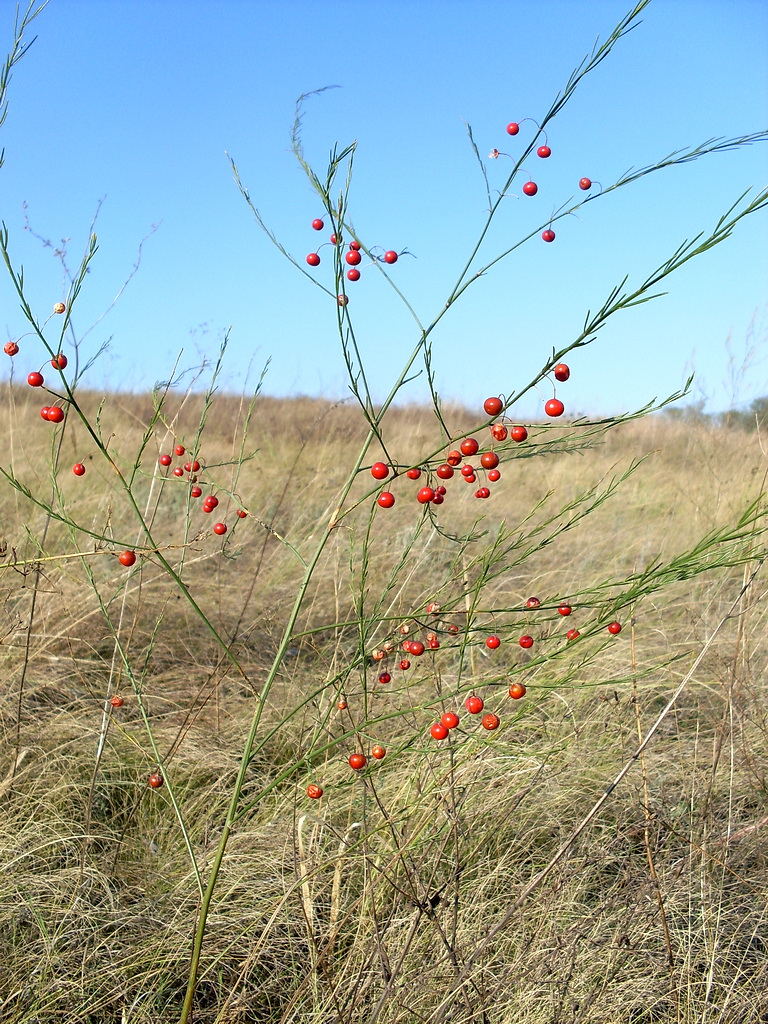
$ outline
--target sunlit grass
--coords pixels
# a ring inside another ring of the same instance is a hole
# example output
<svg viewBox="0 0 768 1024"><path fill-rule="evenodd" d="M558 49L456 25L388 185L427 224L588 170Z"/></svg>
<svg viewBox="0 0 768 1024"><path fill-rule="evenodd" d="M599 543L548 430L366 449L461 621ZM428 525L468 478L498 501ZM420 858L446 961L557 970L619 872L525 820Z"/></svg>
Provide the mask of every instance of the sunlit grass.
<svg viewBox="0 0 768 1024"><path fill-rule="evenodd" d="M763 608L751 594L724 630L645 756L647 806L638 765L612 796L599 818L489 946L483 937L578 823L638 745L638 728L647 729L743 582L739 567L681 582L634 608L634 624L607 645L599 636L538 666L516 646L513 626L495 653L481 643L499 608L518 609L532 593L549 603L683 549L686 540L723 524L761 491L764 460L757 435L657 417L620 428L588 455L512 461L487 503L478 502L463 481L454 481L438 521L458 533L472 525L480 505L511 525L552 487L560 504L623 468L638 454L655 451L615 497L520 567L488 581L462 657L448 639L433 660L383 686L375 681L379 664L347 671L359 658L358 629L324 625L354 620L356 597L346 572L356 542L342 530L318 571L295 645L270 695L265 726L276 725L304 693L299 711L257 747L243 795L268 792L235 827L211 913L196 1020L325 1021L330 1015L394 1022L430 1019L459 976L452 1019L628 1021L758 1020L765 1008L766 867L760 823L766 818ZM174 1021L181 1005L197 898L188 859L167 794L145 786L154 763L133 693L113 660L114 642L103 626L65 532L51 531L44 554L22 706L18 767L13 778L19 673L23 665L29 572L4 572L4 625L2 887L3 1012L8 1020ZM183 810L188 837L201 869L212 855L255 697L147 558L140 577L128 576L112 554L88 556L103 588L115 587L124 641L141 664L141 697ZM327 507L337 462L356 428L353 410L298 400L260 404L251 426L260 452L241 468L238 488L244 507L301 551ZM269 665L296 582L296 557L255 518L242 519L223 547L197 509L187 563L190 585L226 633L255 688ZM386 609L392 623L423 621L434 581L450 580L455 546L429 531L410 551L405 578L389 591ZM422 512L405 485L395 509L379 515L368 558L371 592L384 590ZM24 474L45 474L45 427L20 400L2 426L29 454ZM82 523L108 521L103 478L89 467L84 478L61 479ZM208 424L202 454L209 465L230 459L239 403L224 398ZM184 483L164 482L155 513L156 533L170 546L182 529ZM393 412L390 448L406 452L430 414L412 409ZM28 550L28 521L5 490L6 552ZM498 733L486 733L461 705L471 688L503 719ZM346 755L384 742L389 755L362 779L352 777ZM428 738L429 723L448 706L463 713L457 737L442 745ZM111 428L129 450L141 430L110 396ZM542 641L560 627L548 610L517 615ZM269 788L308 745L317 751L302 769ZM322 682L336 677L350 708L342 714ZM104 698L115 690L126 697L103 730ZM505 692L510 677L525 681L527 697L512 703ZM303 788L314 778L326 789L321 802L308 801ZM67 437L61 475L83 452ZM444 614L465 628L464 602ZM568 626L589 617L575 599ZM311 415L327 428L303 431Z"/></svg>

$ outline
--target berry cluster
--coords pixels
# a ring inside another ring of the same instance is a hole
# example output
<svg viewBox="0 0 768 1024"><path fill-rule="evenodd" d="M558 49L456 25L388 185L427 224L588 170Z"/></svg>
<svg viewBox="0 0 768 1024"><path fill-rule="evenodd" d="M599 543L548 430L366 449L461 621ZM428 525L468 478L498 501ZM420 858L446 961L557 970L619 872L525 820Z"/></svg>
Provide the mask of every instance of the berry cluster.
<svg viewBox="0 0 768 1024"><path fill-rule="evenodd" d="M47 421L60 424L65 418L65 411L61 406L53 405L51 406L43 406L40 411L41 418ZM27 383L30 387L37 388L43 387L45 383L43 375L40 371L32 371L27 376ZM68 359L64 353L59 352L50 361L52 367L56 370L62 371L68 366ZM18 345L14 342L8 342L4 347L4 351L12 356L18 353ZM76 475L82 475L85 471L81 464L77 463L81 467L82 473L75 469Z"/></svg>
<svg viewBox="0 0 768 1024"><path fill-rule="evenodd" d="M507 134L511 136L518 136L520 129L520 125L526 121L530 121L536 126L537 130L541 132L539 125L531 118L525 118L520 122L510 122L506 127ZM522 186L522 191L525 196L532 197L538 194L539 188L536 182L529 178ZM544 132L544 143L537 148L536 155L542 159L547 159L553 154L548 142L546 132ZM541 234L543 241L550 243L554 241L556 236L551 224ZM582 177L577 184L582 191L589 191L593 185L593 181L587 177ZM488 155L490 159L497 159L502 156L511 157L510 154L501 152L497 148L493 148Z"/></svg>
<svg viewBox="0 0 768 1024"><path fill-rule="evenodd" d="M186 455L188 460L173 467L172 476L186 480L190 485L190 498L195 499L202 497L203 491L197 478L202 466L195 456L188 456L183 444L176 444L172 454L162 453L157 460L162 468L172 467L173 455L180 459ZM59 405L46 405L41 408L40 415L42 419L54 423L61 423L65 418L65 409ZM41 371L31 371L27 376L27 384L34 388L42 388L46 382ZM63 372L68 364L67 356L60 351L50 361L53 369ZM211 514L219 504L218 498L213 494L209 494L202 502L203 513ZM125 550L117 558L124 567L132 567L136 562L136 553L131 550ZM83 477L87 471L83 461L77 461L72 468L73 475ZM227 533L229 528L225 522L216 522L213 527L213 532L217 535L222 536ZM16 342L7 342L4 347L5 352L13 357L20 351ZM62 303L57 303L53 311L60 314L66 310ZM236 514L238 518L245 518L248 514L242 509L238 508Z"/></svg>
<svg viewBox="0 0 768 1024"><path fill-rule="evenodd" d="M163 452L158 459L158 464L166 470L173 465L173 456L180 460L186 456L186 460L183 464L179 462L172 470L171 475L179 479L184 479L190 486L190 498L196 500L202 497L203 492L198 475L201 471L201 465L196 455L189 454L183 444L176 444L173 450L173 455ZM212 514L219 505L219 499L212 493L206 496L202 502L202 511L206 514ZM217 535L222 536L228 532L229 527L223 522L216 522L213 526L213 532ZM237 508L236 513L237 518L246 518L247 512L241 508Z"/></svg>
<svg viewBox="0 0 768 1024"><path fill-rule="evenodd" d="M349 244L343 258L349 268L346 272L347 279L351 282L358 282L361 277L361 265L363 260L362 247L359 241L353 239ZM370 261L369 266L377 262L389 265L395 264L403 253L399 253L394 250L382 250L379 255L379 246L365 252ZM343 244L343 238L332 233L329 238L329 242L323 244L306 256L306 263L313 268L320 265L321 259L319 250L325 245L330 245L339 249ZM322 231L325 225L321 218L317 218L312 221L312 228L317 231ZM347 295L338 295L339 305L346 305L348 301Z"/></svg>
<svg viewBox="0 0 768 1024"><path fill-rule="evenodd" d="M391 657L396 662L395 668L404 673L412 668L412 659L418 659L427 653L444 649L441 640L449 640L449 648L459 643L465 644L468 639L459 637L460 629L458 624L443 619L441 605L431 601L426 607L427 623L418 618L402 623L396 632L370 652L371 661L379 666ZM464 708L471 717L483 713L480 724L486 731L495 731L502 723L498 714L486 710L484 699L472 690L464 699ZM458 711L448 710L428 728L431 738L439 742L447 739L452 731L460 726L461 720ZM543 606L540 597L532 596L525 601L522 614L532 611L555 612L556 618L570 618L575 608L568 602ZM368 756L356 750L347 757L352 770L361 771L369 764ZM507 695L511 700L519 700L527 694L527 688L522 682L515 681L508 684ZM480 640L488 651L497 651L505 641L494 632ZM523 650L530 651L536 642L530 633L525 633L515 641ZM386 755L386 748L378 743L370 749L370 757L381 761ZM312 782L307 788L307 795L315 800L323 795L323 788ZM392 673L384 667L378 673L379 684L386 685L392 681ZM617 620L606 625L608 633L615 636L623 628ZM581 635L578 629L571 628L564 634L567 641L573 641ZM336 703L340 712L348 709L348 701L343 698ZM541 639L553 636L551 626L540 631Z"/></svg>
<svg viewBox="0 0 768 1024"><path fill-rule="evenodd" d="M428 482L419 489L416 495L417 501L424 505L442 505L447 493L446 482L453 478L457 470L468 484L476 484L478 473L485 473L486 485L481 485L474 493L477 499L486 499L490 497L491 491L487 483L496 483L501 479L500 456L494 449L493 442L500 443L510 439L518 444L528 440L528 430L524 425L495 422L489 426L492 440L490 449L479 454L481 445L475 437L466 437L460 442L459 447L448 452L445 461L433 467L411 467L404 474L408 479L419 480L425 472ZM544 411L550 418L557 418L563 415L566 408L560 399L554 397L545 402ZM490 417L496 417L505 409L501 397L489 397L484 403L484 411ZM376 462L369 469L375 480L385 481L390 476L390 468L385 462ZM394 507L395 496L390 489L378 494L377 502L380 507L387 509ZM564 382L570 378L570 369L564 362L554 366L553 375L557 381ZM473 459L476 455L478 465L466 460ZM393 479L399 475L398 471L393 471Z"/></svg>

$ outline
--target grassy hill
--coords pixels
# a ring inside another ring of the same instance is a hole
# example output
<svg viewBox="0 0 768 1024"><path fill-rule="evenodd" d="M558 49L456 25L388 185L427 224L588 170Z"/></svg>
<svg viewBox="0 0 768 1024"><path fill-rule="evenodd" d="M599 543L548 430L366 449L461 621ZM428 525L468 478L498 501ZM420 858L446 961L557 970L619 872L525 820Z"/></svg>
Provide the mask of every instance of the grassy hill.
<svg viewBox="0 0 768 1024"><path fill-rule="evenodd" d="M392 409L383 448L371 448L340 514L337 500L366 432L358 409L322 401L167 396L159 409L150 395L79 395L85 421L70 408L64 430L39 418L40 400L30 388L9 390L0 413L6 443L0 499L3 520L0 875L0 1021L157 1024L178 1020L186 986L194 928L256 710L259 717L207 922L194 1022L486 1022L506 1024L768 1021L766 628L763 573L742 593L760 559L766 459L761 434L654 415L601 432L588 424L530 424L528 441L498 443L501 478L481 501L456 472L441 506L424 508L414 497L426 479L389 478L395 507L379 508L370 462L435 468L448 451L429 409ZM453 439L471 430L487 446L482 414L451 408L445 415ZM220 500L213 513L204 514L182 468L189 458L200 460L199 487ZM501 724L491 731L464 708L467 696L479 695ZM336 523L305 589L301 586L318 537L330 521ZM450 710L462 720L444 741L433 740L429 727ZM642 753L638 748L683 679L687 683ZM401 642L432 636L440 646L409 657ZM582 830L585 817L628 763L632 767ZM283 633L298 594L304 599L289 637ZM353 751L370 757L363 772L349 768ZM146 780L160 768L166 785L153 790ZM123 550L136 552L135 566L118 562ZM312 782L325 790L320 800L306 796Z"/></svg>

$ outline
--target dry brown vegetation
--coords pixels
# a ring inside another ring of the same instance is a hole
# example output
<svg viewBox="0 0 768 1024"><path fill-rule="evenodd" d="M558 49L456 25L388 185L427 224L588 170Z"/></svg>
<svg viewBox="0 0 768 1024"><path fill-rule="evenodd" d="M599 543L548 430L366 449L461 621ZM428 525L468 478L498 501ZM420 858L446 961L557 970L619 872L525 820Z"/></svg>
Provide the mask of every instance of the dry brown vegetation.
<svg viewBox="0 0 768 1024"><path fill-rule="evenodd" d="M491 500L480 502L456 479L437 518L443 531L477 539L458 543L434 529L411 495L419 485L398 479L396 507L372 515L369 497L341 521L324 553L269 700L243 795L244 812L230 840L209 920L194 1020L199 1022L578 1024L768 1022L766 633L762 573L740 600L652 742L588 828L519 907L516 902L628 760L758 563L760 520L727 532L764 489L766 460L760 435L656 415L616 427L601 439L549 424L532 429L528 445L508 446ZM0 835L0 1021L155 1024L178 1021L199 899L190 853L203 874L210 866L257 696L278 645L315 534L328 520L364 428L352 405L259 398L252 409L235 398L218 397L199 438L205 478L221 495L217 517L232 525L239 504L251 513L221 540L198 508L187 517L186 487L157 469L157 453L199 433L201 398L170 398L135 475L134 492L164 554L176 565L184 552L183 580L243 668L238 672L138 535L135 519L82 427L70 413L61 451L45 448L53 434L27 390L10 391L0 414L12 474L78 525L57 521L6 482L0 488L3 523ZM404 622L423 632L428 600L442 602L441 649L383 687L367 654ZM103 434L120 465L132 467L153 407L151 396L109 396L101 415ZM403 467L443 448L430 410L407 408L388 413L386 449ZM649 457L586 517L566 530L569 502L582 509L644 454ZM486 733L461 705L473 689L503 721L498 732ZM354 778L345 758L379 740L389 748L386 759ZM429 739L429 724L450 706L462 711L462 727L443 745ZM695 551L633 599L626 578ZM170 785L154 793L146 786L159 752ZM118 564L114 552L136 545L141 559L132 573ZM446 414L456 435L478 422L464 410ZM510 679L525 682L527 696L513 703L506 694ZM523 631L536 636L534 652L522 652L515 641ZM614 613L625 623L619 638L604 633ZM309 780L326 788L321 802L306 799ZM567 597L575 607L567 622L553 611ZM79 396L93 422L100 396ZM494 653L482 641L493 630L505 641ZM577 644L563 643L567 625L583 629ZM531 593L543 600L537 613L522 609ZM117 691L126 704L110 712L106 698ZM694 550L713 531L727 531L707 548ZM70 474L76 460L86 462L83 479ZM364 471L357 496L372 493ZM181 809L188 847L170 797Z"/></svg>

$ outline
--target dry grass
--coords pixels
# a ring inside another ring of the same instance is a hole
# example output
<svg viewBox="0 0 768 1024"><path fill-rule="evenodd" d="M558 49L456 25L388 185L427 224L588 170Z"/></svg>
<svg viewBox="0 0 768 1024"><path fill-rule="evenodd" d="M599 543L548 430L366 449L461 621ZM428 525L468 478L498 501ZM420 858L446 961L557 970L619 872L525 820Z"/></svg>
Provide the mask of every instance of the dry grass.
<svg viewBox="0 0 768 1024"><path fill-rule="evenodd" d="M768 1022L765 622L761 577L739 604L644 756L558 866L516 911L514 902L617 774L739 591L746 567L723 564L687 579L673 580L624 611L622 636L608 641L603 625L621 589L599 586L673 556L733 519L762 492L766 463L758 435L655 417L622 425L584 453L527 456L557 435L543 426L502 462L503 480L486 503L454 480L438 520L450 532L486 534L465 546L446 540L426 523L400 480L396 507L369 522L369 501L343 520L317 571L291 649L273 688L244 796L259 801L241 818L228 847L205 946L195 1022L488 1022L492 1024L625 1024ZM7 567L2 577L3 676L0 847L0 1021L144 1024L176 1021L182 1000L199 892L167 789L150 792L145 781L156 762L127 669L114 650L119 636L201 869L210 865L255 699L275 651L303 569L300 560L329 516L363 430L356 410L309 399L257 401L248 431L253 459L237 455L247 408L235 399L218 398L199 447L229 525L238 504L252 513L221 541L198 511L185 544L184 485L159 478L155 457L179 437L189 444L200 424L200 401L191 397L166 410L169 432L156 431L133 487L168 558L187 558L183 577L246 671L239 675L151 556L131 575L109 553L137 542L136 527L77 424L65 434L57 497L80 524L116 540L108 546L56 522L46 527L46 514L5 484L0 490ZM365 654L401 622L426 623L425 602L437 598L461 636L385 686ZM34 493L50 493L50 430L20 390L0 411L13 469ZM527 543L517 535L653 451L612 497L570 530L555 516L551 542L523 558ZM148 396L122 396L104 406L102 433L129 464L153 408ZM385 447L404 466L441 442L428 411L403 408L389 416ZM503 720L496 734L466 716L450 743L434 744L427 732L431 720L474 689ZM389 755L366 774L352 779L346 755L385 742ZM304 787L314 778L326 788L322 802L307 801ZM494 629L508 642L491 655L481 641ZM126 705L105 716L105 697L119 689ZM534 658L514 642L523 631L536 635ZM519 703L505 695L511 677L529 690ZM551 609L567 596L574 616L561 622ZM468 413L450 410L451 429L470 428ZM578 645L563 645L569 624L584 630ZM533 592L543 600L541 613L521 610ZM81 481L68 471L76 459L88 465ZM96 395L80 399L91 416L99 405ZM553 495L523 527L530 510L552 490ZM108 629L97 591L114 624Z"/></svg>

